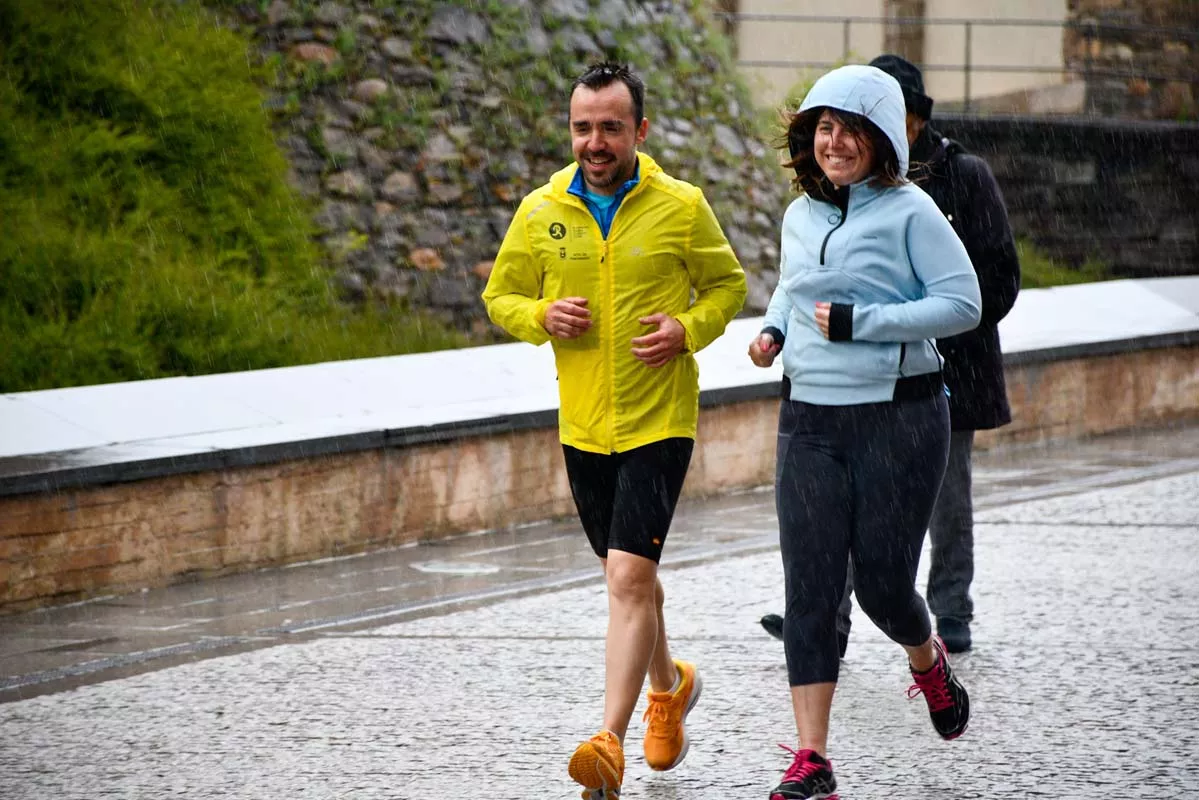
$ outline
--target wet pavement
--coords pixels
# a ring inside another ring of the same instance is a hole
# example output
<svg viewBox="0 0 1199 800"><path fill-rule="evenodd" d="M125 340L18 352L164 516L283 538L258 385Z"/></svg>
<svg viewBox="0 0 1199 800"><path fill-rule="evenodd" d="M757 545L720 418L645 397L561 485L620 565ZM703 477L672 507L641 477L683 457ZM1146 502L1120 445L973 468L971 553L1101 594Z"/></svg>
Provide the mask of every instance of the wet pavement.
<svg viewBox="0 0 1199 800"><path fill-rule="evenodd" d="M390 798L438 800L474 795L502 798L577 798L564 763L575 743L594 732L600 718L605 604L602 584L576 522L569 520L199 583L0 618L0 798ZM972 727L958 742L942 743L931 730L922 701L905 699L909 678L901 652L858 614L834 707L830 747L844 799L1026 797L1199 798L1199 425L1160 431L977 454L975 470L977 556L975 650L954 661L972 696ZM662 578L668 593L667 619L675 655L699 662L706 691L691 719L692 751L672 773L651 773L641 760L640 706L629 732L625 800L765 798L789 759L774 743L794 743L781 645L764 634L755 620L782 605L772 493L758 491L683 503L668 543Z"/></svg>

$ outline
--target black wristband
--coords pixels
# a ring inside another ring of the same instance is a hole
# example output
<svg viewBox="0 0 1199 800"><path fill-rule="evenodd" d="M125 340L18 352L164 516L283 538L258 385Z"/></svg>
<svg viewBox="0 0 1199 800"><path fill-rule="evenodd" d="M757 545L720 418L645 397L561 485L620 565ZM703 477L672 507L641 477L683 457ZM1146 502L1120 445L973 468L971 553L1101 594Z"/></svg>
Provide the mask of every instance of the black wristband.
<svg viewBox="0 0 1199 800"><path fill-rule="evenodd" d="M852 341L853 327L853 304L831 303L829 319L829 341Z"/></svg>
<svg viewBox="0 0 1199 800"><path fill-rule="evenodd" d="M785 338L784 334L777 328L773 326L767 326L761 330L760 334L770 334L774 340L775 344L781 347L783 345Z"/></svg>

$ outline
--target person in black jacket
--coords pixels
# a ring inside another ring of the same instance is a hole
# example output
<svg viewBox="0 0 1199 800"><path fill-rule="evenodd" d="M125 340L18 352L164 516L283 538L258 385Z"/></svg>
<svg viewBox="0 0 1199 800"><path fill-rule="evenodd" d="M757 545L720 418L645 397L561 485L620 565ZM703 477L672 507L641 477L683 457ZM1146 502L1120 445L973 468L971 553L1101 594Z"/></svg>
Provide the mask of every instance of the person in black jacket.
<svg viewBox="0 0 1199 800"><path fill-rule="evenodd" d="M959 143L942 136L928 123L934 101L924 93L923 75L916 66L896 55L885 54L869 63L896 78L905 96L911 165L908 176L933 198L965 246L979 280L982 297L982 320L976 329L936 342L944 360L944 381L948 390L952 432L948 466L930 523L931 560L926 598L947 651L954 653L970 649L973 602L969 592L974 572L971 460L975 430L994 429L1011 422L997 323L1012 309L1020 287L1020 266L1003 199L993 174L984 160L967 152ZM850 626L851 574L839 612L838 628L841 656L845 654ZM761 625L776 638L781 638L782 617L771 613L762 618Z"/></svg>

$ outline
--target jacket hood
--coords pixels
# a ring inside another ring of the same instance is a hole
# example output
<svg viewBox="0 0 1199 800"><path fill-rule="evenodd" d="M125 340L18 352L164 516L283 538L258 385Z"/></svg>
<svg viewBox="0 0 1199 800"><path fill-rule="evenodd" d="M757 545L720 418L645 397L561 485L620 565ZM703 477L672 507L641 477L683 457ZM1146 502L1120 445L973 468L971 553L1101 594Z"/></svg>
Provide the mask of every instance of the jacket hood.
<svg viewBox="0 0 1199 800"><path fill-rule="evenodd" d="M890 141L896 152L901 176L906 176L909 165L909 150L906 134L906 107L901 87L895 79L878 68L860 65L849 65L830 71L817 80L802 102L799 111L803 112L812 108L827 107L864 116L876 125Z"/></svg>

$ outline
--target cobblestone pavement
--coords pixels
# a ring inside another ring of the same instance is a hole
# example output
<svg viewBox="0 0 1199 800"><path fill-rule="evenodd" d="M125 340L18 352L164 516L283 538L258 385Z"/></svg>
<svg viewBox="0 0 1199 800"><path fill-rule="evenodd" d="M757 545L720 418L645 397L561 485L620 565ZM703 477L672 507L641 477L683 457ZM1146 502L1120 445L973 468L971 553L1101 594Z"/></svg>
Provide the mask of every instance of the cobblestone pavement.
<svg viewBox="0 0 1199 800"><path fill-rule="evenodd" d="M577 798L564 766L572 747L598 727L601 703L605 596L576 525L566 522L146 593L0 619L0 798L390 798L440 800L476 794L499 798ZM1084 798L1199 798L1199 426L1149 434L980 454L976 464L977 506L976 650L955 660L972 697L972 726L963 738L946 744L933 734L922 702L904 697L909 681L902 653L858 614L834 707L830 747L844 800L1027 797ZM771 493L753 492L686 504L672 533L662 578L668 593L667 619L675 654L699 662L706 690L691 719L692 750L672 773L651 773L640 758L640 706L630 730L625 800L764 799L789 759L774 743L794 743L781 646L758 628L756 618L782 605Z"/></svg>

